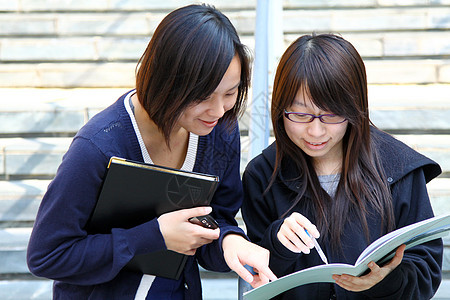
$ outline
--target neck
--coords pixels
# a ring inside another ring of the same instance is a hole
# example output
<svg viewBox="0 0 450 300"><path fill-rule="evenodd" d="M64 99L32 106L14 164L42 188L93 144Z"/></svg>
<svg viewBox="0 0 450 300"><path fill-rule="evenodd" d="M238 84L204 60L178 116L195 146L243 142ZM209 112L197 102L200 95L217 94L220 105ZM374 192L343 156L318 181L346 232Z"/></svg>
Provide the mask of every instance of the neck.
<svg viewBox="0 0 450 300"><path fill-rule="evenodd" d="M170 134L168 142L165 136L154 122L140 103L136 95L132 95L132 100L133 104L135 107L135 116L138 127L147 150L152 160L155 164L177 168L181 167L186 155L189 138L189 132L182 127L176 127Z"/></svg>
<svg viewBox="0 0 450 300"><path fill-rule="evenodd" d="M321 161L314 160L313 164L317 175L330 175L337 174L341 173L342 165L342 164L341 160L332 160L334 161L320 160Z"/></svg>
<svg viewBox="0 0 450 300"><path fill-rule="evenodd" d="M161 142L165 143L165 137L154 122L149 116L139 101L135 93L131 98L133 104L135 108L134 112L137 124L138 124L139 130L144 140L147 138L149 138L156 143L161 143Z"/></svg>

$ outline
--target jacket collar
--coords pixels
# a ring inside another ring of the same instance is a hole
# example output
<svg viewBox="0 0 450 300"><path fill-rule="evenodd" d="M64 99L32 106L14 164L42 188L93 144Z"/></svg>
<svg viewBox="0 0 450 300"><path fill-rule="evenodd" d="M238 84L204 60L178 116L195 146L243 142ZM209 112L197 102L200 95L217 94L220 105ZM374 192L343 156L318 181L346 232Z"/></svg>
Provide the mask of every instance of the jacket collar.
<svg viewBox="0 0 450 300"><path fill-rule="evenodd" d="M409 173L417 169L422 168L424 172L425 178L427 183L437 176L442 172L440 166L432 160L414 150L402 142L396 139L389 134L380 130L371 127L371 132L375 147L378 149L386 177L389 184L393 184Z"/></svg>

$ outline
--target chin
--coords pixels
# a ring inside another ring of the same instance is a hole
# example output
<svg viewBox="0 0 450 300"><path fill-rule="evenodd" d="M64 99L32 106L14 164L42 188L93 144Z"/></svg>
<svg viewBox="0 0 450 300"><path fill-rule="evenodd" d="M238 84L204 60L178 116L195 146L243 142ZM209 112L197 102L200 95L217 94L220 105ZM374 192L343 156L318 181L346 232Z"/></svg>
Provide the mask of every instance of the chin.
<svg viewBox="0 0 450 300"><path fill-rule="evenodd" d="M213 130L215 128L207 128L209 129L196 130L192 130L191 132L199 136L204 136L210 134Z"/></svg>

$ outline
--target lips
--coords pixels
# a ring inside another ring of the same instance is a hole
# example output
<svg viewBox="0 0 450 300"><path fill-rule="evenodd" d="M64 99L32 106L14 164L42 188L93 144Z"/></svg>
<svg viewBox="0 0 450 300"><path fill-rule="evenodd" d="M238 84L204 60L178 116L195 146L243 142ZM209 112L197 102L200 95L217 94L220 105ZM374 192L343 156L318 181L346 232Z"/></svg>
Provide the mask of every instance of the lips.
<svg viewBox="0 0 450 300"><path fill-rule="evenodd" d="M319 150L323 148L327 145L328 141L324 142L311 142L305 141L306 146L311 149L314 150Z"/></svg>
<svg viewBox="0 0 450 300"><path fill-rule="evenodd" d="M201 120L201 121L205 126L210 127L214 127L218 122L218 120L210 121Z"/></svg>
<svg viewBox="0 0 450 300"><path fill-rule="evenodd" d="M326 142L317 143L307 142L307 143L312 145L315 146L319 146L325 144Z"/></svg>

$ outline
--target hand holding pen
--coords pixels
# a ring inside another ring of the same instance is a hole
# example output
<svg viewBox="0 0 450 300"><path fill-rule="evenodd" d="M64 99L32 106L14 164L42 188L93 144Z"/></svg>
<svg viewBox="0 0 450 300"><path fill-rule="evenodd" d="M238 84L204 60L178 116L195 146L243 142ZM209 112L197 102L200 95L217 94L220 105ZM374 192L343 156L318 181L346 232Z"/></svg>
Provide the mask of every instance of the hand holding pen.
<svg viewBox="0 0 450 300"><path fill-rule="evenodd" d="M322 261L326 264L328 264L328 261L323 251L317 241L316 238L312 237L306 229L305 230L305 231L309 237L313 240L314 246L316 249Z"/></svg>
<svg viewBox="0 0 450 300"><path fill-rule="evenodd" d="M278 232L277 236L280 242L287 248L291 251L297 253L302 253L309 254L312 248L316 248L322 260L326 263L328 263L325 255L316 240L320 235L315 225L312 224L307 218L300 214L294 211L289 217L285 219Z"/></svg>

